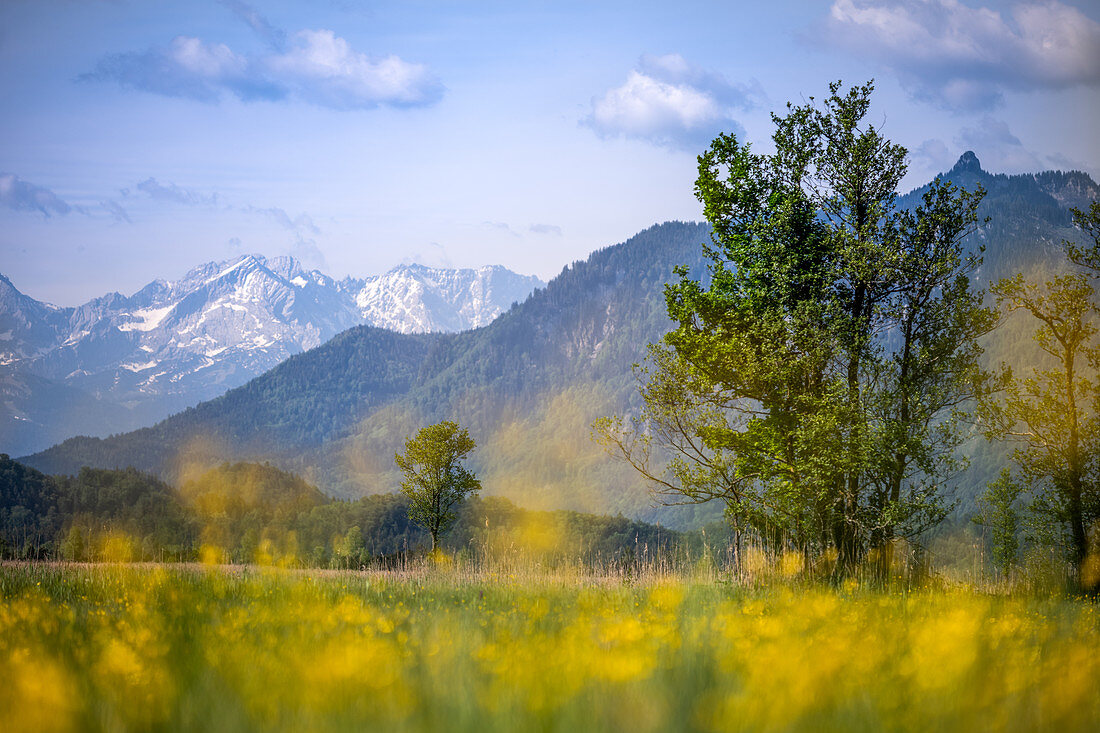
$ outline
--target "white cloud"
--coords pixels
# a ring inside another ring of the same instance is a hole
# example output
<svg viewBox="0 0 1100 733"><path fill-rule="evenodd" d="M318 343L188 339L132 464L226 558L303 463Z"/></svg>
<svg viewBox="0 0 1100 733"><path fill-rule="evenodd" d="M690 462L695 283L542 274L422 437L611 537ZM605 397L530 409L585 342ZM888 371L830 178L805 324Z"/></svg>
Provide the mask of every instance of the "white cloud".
<svg viewBox="0 0 1100 733"><path fill-rule="evenodd" d="M454 268L455 266L448 252L447 248L438 242L432 241L414 251L410 255L405 257L401 260L401 264L420 264L431 267L444 268Z"/></svg>
<svg viewBox="0 0 1100 733"><path fill-rule="evenodd" d="M302 265L308 269L320 269L324 270L328 269L326 260L323 252L314 239L296 236L293 242L289 248L290 255L299 261Z"/></svg>
<svg viewBox="0 0 1100 733"><path fill-rule="evenodd" d="M564 233L560 226L542 223L535 223L528 226L528 230L533 233L538 234L551 235L560 237Z"/></svg>
<svg viewBox="0 0 1100 733"><path fill-rule="evenodd" d="M972 150L977 154L986 170L1002 173L1018 173L1039 171L1048 167L1040 157L1025 147L1020 139L1014 135L1004 121L985 116L975 126L962 128L954 140L960 150Z"/></svg>
<svg viewBox="0 0 1100 733"><path fill-rule="evenodd" d="M951 167L957 158L949 149L942 139L927 139L909 152L915 166L921 169L937 173L945 171Z"/></svg>
<svg viewBox="0 0 1100 733"><path fill-rule="evenodd" d="M241 0L217 0L248 25L257 35L270 45L276 48L282 48L286 41L286 35L284 31L274 26L254 8Z"/></svg>
<svg viewBox="0 0 1100 733"><path fill-rule="evenodd" d="M734 85L718 74L692 66L679 54L671 54L663 56L643 56L636 69L630 72L624 84L592 100L592 112L583 122L603 137L621 137L642 140L661 146L697 151L704 147L721 131L742 133L742 128L733 116L736 111L751 109L759 105L764 96L759 84Z"/></svg>
<svg viewBox="0 0 1100 733"><path fill-rule="evenodd" d="M174 39L169 49L168 56L180 69L189 74L214 81L243 76L247 71L248 61L233 52L224 44L206 44L197 38L180 36Z"/></svg>
<svg viewBox="0 0 1100 733"><path fill-rule="evenodd" d="M321 231L309 214L303 212L293 217L284 209L277 207L258 208L249 204L240 209L245 212L263 217L290 233L291 239L287 252L308 268L327 269L326 259L323 252L314 237L309 235L320 235Z"/></svg>
<svg viewBox="0 0 1100 733"><path fill-rule="evenodd" d="M1092 168L1086 161L1068 156L1061 153L1054 153L1045 157L1052 169L1067 171L1088 171Z"/></svg>
<svg viewBox="0 0 1100 733"><path fill-rule="evenodd" d="M976 127L963 127L957 139L962 145L971 147L978 145L1005 147L1023 147L1020 139L1013 134L1005 122L986 115Z"/></svg>
<svg viewBox="0 0 1100 733"><path fill-rule="evenodd" d="M16 210L33 211L38 211L48 218L53 214L67 214L74 208L50 190L30 183L13 174L0 174L0 205Z"/></svg>
<svg viewBox="0 0 1100 733"><path fill-rule="evenodd" d="M293 218L283 209L278 207L260 208L249 205L243 209L250 213L258 214L267 218L282 228L295 233L300 236L304 231L315 235L320 234L320 230L309 215L304 212Z"/></svg>
<svg viewBox="0 0 1100 733"><path fill-rule="evenodd" d="M483 221L480 226L491 231L495 231L500 233L507 234L513 237L517 237L521 236L517 232L513 230L509 224L505 222L489 221Z"/></svg>
<svg viewBox="0 0 1100 733"><path fill-rule="evenodd" d="M296 34L292 47L255 57L238 55L224 44L211 44L194 37L178 36L165 48L153 48L143 52L115 54L101 59L94 71L79 77L85 81L113 81L124 87L167 96L188 98L206 102L216 102L227 94L246 101L296 99L335 109L366 109L384 105L403 107L433 104L442 96L443 86L425 65L407 62L394 55L376 58L353 50L347 41L328 30L303 30Z"/></svg>
<svg viewBox="0 0 1100 733"><path fill-rule="evenodd" d="M272 71L272 77L280 80L298 96L323 106L342 108L368 108L383 104L394 106L410 106L427 104L437 101L442 92L442 86L426 66L407 62L394 55L376 59L352 50L347 42L328 30L304 30L295 35L296 45L285 53L268 57L264 63Z"/></svg>
<svg viewBox="0 0 1100 733"><path fill-rule="evenodd" d="M244 100L265 99L274 100L285 96L285 90L258 75L253 64L247 59L236 54L224 44L208 44L195 37L179 36L172 40L167 48L153 48L143 52L114 54L101 59L94 70L78 78L83 81L113 81L124 87L171 97L188 98L206 102L216 102L226 92Z"/></svg>
<svg viewBox="0 0 1100 733"><path fill-rule="evenodd" d="M100 202L100 204L111 216L117 223L133 223L126 209L117 201L113 199L108 199Z"/></svg>
<svg viewBox="0 0 1100 733"><path fill-rule="evenodd" d="M898 76L914 97L954 110L988 109L998 103L1006 90L1022 91L1100 85L1100 24L1077 9L1056 0L1015 4L1008 18L988 7L970 7L955 0L834 0L826 25L826 39L856 55L873 57Z"/></svg>
<svg viewBox="0 0 1100 733"><path fill-rule="evenodd" d="M1044 158L1027 148L1003 120L986 115L972 125L962 127L949 145L940 139L927 139L911 151L914 166L922 172L931 175L947 172L954 166L962 152L971 151L975 153L984 169L990 172L1012 174L1039 171L1059 166L1056 161L1061 162L1061 156Z"/></svg>
<svg viewBox="0 0 1100 733"><path fill-rule="evenodd" d="M151 177L136 184L136 188L154 199L169 201L186 205L216 205L218 197L216 193L207 195L192 189L183 188L173 183L161 184L155 178Z"/></svg>

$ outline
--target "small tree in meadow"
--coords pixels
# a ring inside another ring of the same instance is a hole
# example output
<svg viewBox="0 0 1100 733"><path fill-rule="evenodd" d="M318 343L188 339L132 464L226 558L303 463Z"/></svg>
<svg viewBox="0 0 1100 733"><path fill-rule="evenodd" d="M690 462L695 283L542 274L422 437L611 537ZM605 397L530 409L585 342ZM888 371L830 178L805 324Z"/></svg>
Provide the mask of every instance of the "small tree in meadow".
<svg viewBox="0 0 1100 733"><path fill-rule="evenodd" d="M1019 543L1018 534L1020 519L1017 503L1024 487L1014 480L1009 469L1003 469L998 479L988 484L986 491L978 498L979 514L973 518L975 522L990 529L991 533L991 554L995 566L1006 579L1019 559Z"/></svg>
<svg viewBox="0 0 1100 733"><path fill-rule="evenodd" d="M468 431L452 421L446 421L420 429L416 436L406 440L404 453L395 454L395 462L404 474L401 490L410 499L409 516L411 521L426 528L431 535L433 555L439 550L439 535L452 525L457 516L454 509L466 496L477 492L482 487L476 476L462 465L462 461L476 446Z"/></svg>

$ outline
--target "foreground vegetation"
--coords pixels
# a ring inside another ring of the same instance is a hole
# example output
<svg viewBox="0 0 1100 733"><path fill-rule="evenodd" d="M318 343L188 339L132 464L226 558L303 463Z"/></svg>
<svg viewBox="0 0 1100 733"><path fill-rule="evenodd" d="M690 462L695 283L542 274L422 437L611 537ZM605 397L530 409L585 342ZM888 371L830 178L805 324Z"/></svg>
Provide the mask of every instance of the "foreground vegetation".
<svg viewBox="0 0 1100 733"><path fill-rule="evenodd" d="M429 533L409 519L410 498L399 494L370 495L355 501L333 500L297 476L266 465L243 463L215 467L176 488L137 470L82 469L76 476L47 476L0 454L0 558L85 561L196 561L202 559L237 563L347 569L373 564L393 566L423 552L430 543ZM469 556L520 548L542 554L545 560L578 559L599 564L643 558L661 550L668 555L701 555L703 537L623 518L566 511L530 512L501 497L473 498L456 507L456 525L442 538L445 550Z"/></svg>
<svg viewBox="0 0 1100 733"><path fill-rule="evenodd" d="M1094 603L1061 597L987 594L965 587L873 592L852 582L838 590L804 583L776 566L768 583L728 584L718 577L648 574L637 577L425 566L399 574L175 566L5 564L0 569L0 724L3 730L323 730L330 729L445 730L1095 730L1100 719L1100 614Z"/></svg>
<svg viewBox="0 0 1100 733"><path fill-rule="evenodd" d="M901 540L920 543L955 511L950 488L967 469L975 434L1004 443L1014 465L979 501L1005 573L1012 571L1020 522L1016 514L1027 514L1029 544L1060 548L1073 565L1077 588L1095 591L1100 503L1100 348L1095 280L1100 274L1100 203L1071 209L1075 241L1062 241L1065 260L1039 277L1017 273L982 288L983 246L972 243L981 226L982 186L967 189L939 177L903 207L896 191L907 170L907 149L884 138L870 113L873 82L848 88L835 81L826 95L772 115L774 153L761 154L733 134L720 134L699 157L695 193L712 228L711 243L703 245L709 278L678 268L679 281L665 286L667 313L675 327L651 346L638 371L643 409L595 422L596 438L672 503L722 502L735 529L816 558L834 557L837 580ZM1000 366L985 353L999 325L1013 314L1029 316L1035 343ZM978 168L976 156L967 152L959 164Z"/></svg>

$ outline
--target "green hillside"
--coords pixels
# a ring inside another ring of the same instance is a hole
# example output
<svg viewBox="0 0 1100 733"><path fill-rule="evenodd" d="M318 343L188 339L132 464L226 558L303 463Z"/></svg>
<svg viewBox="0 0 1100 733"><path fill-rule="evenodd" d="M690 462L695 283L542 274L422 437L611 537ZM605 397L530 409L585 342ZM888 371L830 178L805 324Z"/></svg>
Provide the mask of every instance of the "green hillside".
<svg viewBox="0 0 1100 733"><path fill-rule="evenodd" d="M138 560L278 563L314 567L356 567L368 563L386 564L424 552L430 543L426 530L408 520L408 498L398 493L377 494L350 501L330 499L298 476L261 463L222 464L187 480L178 489L149 474L135 470L83 469L74 476L47 476L0 454L0 558L134 561ZM509 556L520 550L546 562L558 559L587 562L631 561L643 547L647 552L678 550L698 554L701 538L622 518L562 511L533 513L498 497L472 498L461 504L454 527L441 538L448 552Z"/></svg>
<svg viewBox="0 0 1100 733"><path fill-rule="evenodd" d="M474 462L488 493L507 496L533 508L608 511L650 517L648 490L634 475L605 458L588 438L590 421L601 414L628 408L636 396L631 365L642 358L646 344L659 338L667 326L662 289L677 264L700 265L700 245L709 232L702 224L672 222L654 227L565 268L551 283L486 327L458 334L409 336L367 327L351 329L318 348L294 357L252 382L146 429L105 439L75 438L26 459L27 463L53 473L75 473L84 465L118 468L130 466L174 480L223 461L264 460L301 473L331 495L346 498L395 490L397 483L392 457L404 438L426 422L450 417L469 427L480 447Z"/></svg>
<svg viewBox="0 0 1100 733"><path fill-rule="evenodd" d="M667 329L662 286L681 263L701 275L701 245L709 236L706 224L671 222L658 225L567 267L545 287L482 329L456 334L408 336L366 327L351 329L318 348L292 358L244 386L149 428L105 439L75 438L24 460L47 473L75 473L84 465L112 468L132 466L175 481L226 461L265 461L300 474L330 496L349 498L395 491L399 481L392 458L406 437L430 422L450 418L469 428L479 447L471 461L489 495L504 496L526 507L616 513L677 526L694 526L717 517L721 507L654 507L647 486L627 467L610 459L590 440L589 425L599 415L628 412L637 406L636 385L630 368ZM1073 236L1069 208L1097 197L1097 186L1086 174L1053 172L1017 176L991 175L969 153L945 176L968 189L980 184L989 192L981 210L990 220L971 240L986 249L979 285L1025 268L1050 266L1060 258L1059 241ZM960 514L971 512L975 495L1003 464L1004 449L976 440L969 445L974 465L947 490L960 499ZM988 357L994 363L1031 350L1031 325L1014 318L990 338ZM922 188L899 198L900 207L915 203Z"/></svg>
<svg viewBox="0 0 1100 733"><path fill-rule="evenodd" d="M989 220L969 240L972 247L985 246L984 262L977 274L978 286L985 288L999 279L1023 272L1040 281L1065 265L1065 255L1060 242L1075 239L1081 234L1072 227L1071 206L1086 210L1090 202L1100 198L1100 187L1087 174L1077 171L1047 171L1035 174L1008 175L991 173L982 169L974 153L966 153L944 177L961 187L973 190L979 185L987 192L978 215ZM954 513L955 520L966 520L976 512L976 498L1007 464L1012 447L1004 443L988 443L975 428L973 437L964 448L971 464L945 492L959 502ZM1046 358L1033 339L1037 323L1025 313L1016 313L1004 320L995 332L985 339L986 361L990 366L1042 364ZM899 198L898 205L906 207L917 203L926 186Z"/></svg>

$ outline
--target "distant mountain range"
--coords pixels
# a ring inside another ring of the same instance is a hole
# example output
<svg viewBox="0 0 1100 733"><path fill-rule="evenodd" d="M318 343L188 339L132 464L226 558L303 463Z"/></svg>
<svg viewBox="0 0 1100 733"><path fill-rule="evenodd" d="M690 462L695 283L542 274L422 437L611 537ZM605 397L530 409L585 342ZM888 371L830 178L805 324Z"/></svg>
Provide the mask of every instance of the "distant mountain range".
<svg viewBox="0 0 1100 733"><path fill-rule="evenodd" d="M403 439L425 424L449 417L469 427L479 445L474 463L487 493L501 494L531 508L565 508L625 515L685 527L713 517L721 508L653 509L646 486L632 470L608 458L589 438L589 425L599 415L629 412L638 406L637 385L630 366L644 358L645 347L669 329L662 288L676 265L688 265L696 277L705 273L700 244L710 235L706 224L672 222L653 227L570 266L547 285L482 329L454 334L405 335L366 326L349 329L316 349L293 357L251 382L147 429L106 439L76 438L21 460L47 473L73 473L84 465L108 468L132 466L175 480L221 461L260 460L300 473L330 495L348 497L394 490L398 483L391 458ZM1097 198L1100 190L1087 174L1054 172L1004 177L983 171L973 154L966 154L945 177L969 189L980 183L988 192L982 211L993 219L973 236L973 245L987 248L980 285L1033 263L1051 263L1061 257L1058 242L1073 235L1068 207ZM974 467L955 488L964 508L973 507L974 492L998 471L1004 452L978 448ZM1007 353L1031 336L1032 328L1001 332L993 353ZM920 189L899 198L902 207L917 203Z"/></svg>
<svg viewBox="0 0 1100 733"><path fill-rule="evenodd" d="M351 328L319 347L293 357L246 384L146 429L105 439L77 437L27 460L46 472L69 473L83 466L130 465L177 481L233 456L249 456L298 473L330 495L345 497L396 490L399 482L392 459L405 438L425 424L449 417L468 427L478 444L472 463L488 493L502 494L532 508L564 508L636 515L650 502L646 485L606 457L589 438L589 425L596 416L623 409L638 400L630 364L642 360L646 345L668 330L662 288L678 264L694 264L697 274L701 268L701 244L710 235L707 225L675 222L653 227L567 267L546 286L481 329L452 334L403 334L368 326Z"/></svg>
<svg viewBox="0 0 1100 733"><path fill-rule="evenodd" d="M381 276L337 281L316 270L307 271L291 257L246 256L199 266L177 281L156 280L129 297L113 292L75 308L60 308L26 296L0 274L0 452L19 453L36 450L77 434L107 435L150 423L244 383L297 353L316 347L347 328L364 323L404 333L458 331L482 326L545 283L498 266L475 269L438 269L417 265L400 266Z"/></svg>
<svg viewBox="0 0 1100 733"><path fill-rule="evenodd" d="M983 285L1033 266L1048 266L1065 260L1060 245L1062 239L1076 237L1072 224L1071 207L1087 209L1091 201L1100 199L1100 187L1088 174L1078 171L1051 171L1015 175L995 174L984 170L974 153L968 151L962 155L952 169L940 176L963 189L973 190L980 186L987 192L978 211L980 217L990 219L971 237L970 245L975 248L980 245L985 247L984 262L977 280ZM898 198L898 205L907 208L915 206L928 188L927 184Z"/></svg>

